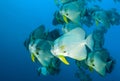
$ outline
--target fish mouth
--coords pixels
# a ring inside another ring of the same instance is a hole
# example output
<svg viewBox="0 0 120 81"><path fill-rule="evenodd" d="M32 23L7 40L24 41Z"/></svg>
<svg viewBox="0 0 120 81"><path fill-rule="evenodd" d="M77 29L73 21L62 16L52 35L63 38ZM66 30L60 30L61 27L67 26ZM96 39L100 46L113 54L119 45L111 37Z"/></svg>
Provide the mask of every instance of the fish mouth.
<svg viewBox="0 0 120 81"><path fill-rule="evenodd" d="M59 49L51 48L51 53L55 56L57 56L58 50Z"/></svg>
<svg viewBox="0 0 120 81"><path fill-rule="evenodd" d="M61 61L65 64L68 65L69 65L69 63L66 59L65 56L61 55L57 55L55 50L53 49L51 49L51 53Z"/></svg>
<svg viewBox="0 0 120 81"><path fill-rule="evenodd" d="M55 53L54 48L53 48L50 50L53 55L56 56L56 51Z"/></svg>

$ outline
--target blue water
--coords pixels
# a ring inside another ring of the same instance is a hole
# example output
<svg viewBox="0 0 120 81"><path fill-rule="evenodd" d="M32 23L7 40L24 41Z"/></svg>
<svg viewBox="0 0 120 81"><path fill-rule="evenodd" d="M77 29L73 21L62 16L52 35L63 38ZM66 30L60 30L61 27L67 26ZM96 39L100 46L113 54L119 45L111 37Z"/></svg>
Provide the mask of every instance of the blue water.
<svg viewBox="0 0 120 81"><path fill-rule="evenodd" d="M62 69L59 75L51 76L38 76L37 73L36 68L37 70L36 64L31 61L29 52L27 51L26 50L23 44L25 39L29 36L30 32L34 30L36 28L41 24L43 24L50 29L53 29L54 27L52 24L53 15L57 8L54 3L54 0L0 0L0 81L80 81L79 79L74 77L74 73L77 67L75 66L74 62L70 62L73 63L69 66L67 66L63 64L62 65L61 67ZM111 56L115 59L116 59L116 64L114 69L112 73L107 75L106 77L102 77L100 76L96 73L95 72L91 73L91 77L93 78L93 81L120 81L120 35L120 26L112 26L108 31L105 36L105 46L109 51ZM113 7L117 8L120 13L120 3L118 3L114 4L112 0L109 1L107 0L100 4L101 6L106 9L109 9Z"/></svg>

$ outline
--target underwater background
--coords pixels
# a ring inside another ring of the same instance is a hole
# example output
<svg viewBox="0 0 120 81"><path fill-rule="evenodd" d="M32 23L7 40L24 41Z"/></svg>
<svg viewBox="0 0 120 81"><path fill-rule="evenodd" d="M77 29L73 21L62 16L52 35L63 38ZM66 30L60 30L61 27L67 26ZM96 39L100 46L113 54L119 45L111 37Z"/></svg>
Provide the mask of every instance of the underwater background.
<svg viewBox="0 0 120 81"><path fill-rule="evenodd" d="M51 75L45 76L42 75L40 76L37 75L37 64L33 63L31 60L29 52L27 51L24 45L24 42L25 40L33 30L42 24L43 24L49 29L53 29L56 27L52 25L53 14L57 9L57 8L54 2L54 0L0 0L0 81L80 81L78 78L74 77L74 74L77 69L77 66L75 65L73 60L71 60L71 65L69 66L67 66L63 64L61 64L61 71L58 75L52 76ZM116 63L113 71L111 74L107 74L107 76L103 77L100 76L95 72L90 73L91 78L92 76L93 81L120 81L120 26L112 26L105 35L105 43L104 47L106 47L110 53L111 56L115 59ZM115 3L111 0L103 0L103 2L102 3L98 3L102 8L107 9L116 8L120 13L120 3Z"/></svg>

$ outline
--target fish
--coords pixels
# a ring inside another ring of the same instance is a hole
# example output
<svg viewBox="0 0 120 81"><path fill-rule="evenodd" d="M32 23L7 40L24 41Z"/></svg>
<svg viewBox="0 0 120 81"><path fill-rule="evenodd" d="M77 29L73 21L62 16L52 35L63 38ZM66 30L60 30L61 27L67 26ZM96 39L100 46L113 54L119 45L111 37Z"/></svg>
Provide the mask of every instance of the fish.
<svg viewBox="0 0 120 81"><path fill-rule="evenodd" d="M31 58L34 63L36 58L37 60L42 66L47 67L50 63L52 58L53 58L55 57L51 54L50 50L51 46L49 42L45 40L41 39L37 39L35 40L30 42L29 46L29 50L31 54Z"/></svg>
<svg viewBox="0 0 120 81"><path fill-rule="evenodd" d="M66 18L65 17L72 21L73 23L78 24L80 25L81 15L82 17L85 13L84 7L82 5L84 4L81 5L79 1L74 1L69 3L68 3L62 6L60 10L60 14L64 17L62 18ZM82 7L82 11L81 9ZM65 20L66 23L66 20L64 19Z"/></svg>
<svg viewBox="0 0 120 81"><path fill-rule="evenodd" d="M45 26L44 25L40 25L40 26L31 32L28 38L25 40L24 45L26 47L30 54L32 62L42 65L38 68L37 72L38 70L38 75L42 74L43 75L53 74L54 72L54 74L58 73L59 70L59 67L60 63L59 59L52 55L51 51L50 50L53 45L53 41L59 37L60 36L60 32L59 29L54 29L50 31L45 30ZM57 69L58 69L58 70L54 70Z"/></svg>
<svg viewBox="0 0 120 81"><path fill-rule="evenodd" d="M96 25L97 27L100 23L101 24L107 28L111 27L110 26L110 20L106 12L102 10L98 10L100 11L97 11L92 15L94 20L95 20Z"/></svg>
<svg viewBox="0 0 120 81"><path fill-rule="evenodd" d="M100 51L95 51L97 52L92 52L88 54L88 56L86 60L86 64L91 68L92 68L98 73L102 76L105 76L107 72L109 72L112 68L111 67L113 64L113 60L107 60L110 58L109 55Z"/></svg>
<svg viewBox="0 0 120 81"><path fill-rule="evenodd" d="M46 30L44 25L41 25L38 27L30 33L29 37L25 40L24 45L30 53L31 59L33 62L34 62L38 61L42 66L47 67L50 63L53 58L55 58L51 53L50 48L51 50L51 46L53 46L53 41L59 37L60 35L60 31L57 29L55 29L51 31L46 31Z"/></svg>
<svg viewBox="0 0 120 81"><path fill-rule="evenodd" d="M91 34L86 38L85 36L85 32L82 28L78 27L76 27L76 28L67 33L66 33L55 40L52 48L51 49L51 53L56 57L60 59L64 64L69 65L69 63L66 59L65 57L67 57L77 60L82 61L80 60L85 60L87 56L87 52L86 45L91 51L93 50L94 42L93 37L92 39L92 34Z"/></svg>

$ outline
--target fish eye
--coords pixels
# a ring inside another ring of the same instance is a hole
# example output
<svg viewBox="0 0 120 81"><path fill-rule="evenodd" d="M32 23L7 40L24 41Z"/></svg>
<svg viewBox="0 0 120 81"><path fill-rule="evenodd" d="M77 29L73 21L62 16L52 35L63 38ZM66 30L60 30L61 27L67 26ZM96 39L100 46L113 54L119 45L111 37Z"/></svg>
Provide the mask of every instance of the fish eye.
<svg viewBox="0 0 120 81"><path fill-rule="evenodd" d="M40 52L36 51L36 54L39 55L39 53Z"/></svg>
<svg viewBox="0 0 120 81"><path fill-rule="evenodd" d="M66 53L66 51L63 51L63 53Z"/></svg>
<svg viewBox="0 0 120 81"><path fill-rule="evenodd" d="M93 63L92 66L95 66Z"/></svg>
<svg viewBox="0 0 120 81"><path fill-rule="evenodd" d="M68 13L65 14L68 16Z"/></svg>
<svg viewBox="0 0 120 81"><path fill-rule="evenodd" d="M39 55L39 51L42 50L40 48L36 48L36 54Z"/></svg>

